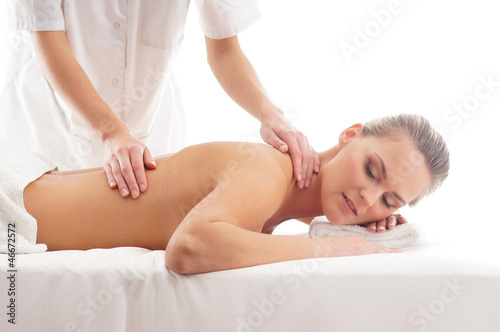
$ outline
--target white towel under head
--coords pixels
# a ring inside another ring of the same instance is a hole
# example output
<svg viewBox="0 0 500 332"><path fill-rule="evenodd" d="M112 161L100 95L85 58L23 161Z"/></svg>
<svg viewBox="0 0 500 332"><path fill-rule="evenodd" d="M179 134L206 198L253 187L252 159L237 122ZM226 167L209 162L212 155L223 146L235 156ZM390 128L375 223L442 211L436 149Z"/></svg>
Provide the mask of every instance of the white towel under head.
<svg viewBox="0 0 500 332"><path fill-rule="evenodd" d="M326 217L322 216L323 217L317 217L311 222L309 230L309 236L312 238L337 236L356 235L362 238L388 247L399 248L406 248L421 244L421 238L417 226L409 223L396 226L395 228L379 233L370 232L366 227L355 225L335 225L329 222Z"/></svg>
<svg viewBox="0 0 500 332"><path fill-rule="evenodd" d="M37 226L37 221L24 209L23 192L25 187L31 182L35 180L45 173L56 168L55 164L43 156L35 152L26 149L0 138L0 253L8 253L10 249L15 249L15 253L32 253L43 252L47 250L46 244L36 244ZM9 248L9 234L14 234L15 230L15 242L10 241L11 246Z"/></svg>

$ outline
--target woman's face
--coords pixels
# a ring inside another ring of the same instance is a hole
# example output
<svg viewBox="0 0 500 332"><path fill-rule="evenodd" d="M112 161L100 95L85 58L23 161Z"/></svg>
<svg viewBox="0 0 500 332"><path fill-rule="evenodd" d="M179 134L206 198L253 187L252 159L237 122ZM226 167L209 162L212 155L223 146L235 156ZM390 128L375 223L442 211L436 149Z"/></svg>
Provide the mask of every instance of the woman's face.
<svg viewBox="0 0 500 332"><path fill-rule="evenodd" d="M392 213L423 193L429 184L431 179L424 157L407 139L381 138L372 136L366 137L360 136L363 125L357 124L343 131L339 140L340 151L332 160L322 167L323 175L321 182L321 198L324 215L334 224L357 224L384 219Z"/></svg>

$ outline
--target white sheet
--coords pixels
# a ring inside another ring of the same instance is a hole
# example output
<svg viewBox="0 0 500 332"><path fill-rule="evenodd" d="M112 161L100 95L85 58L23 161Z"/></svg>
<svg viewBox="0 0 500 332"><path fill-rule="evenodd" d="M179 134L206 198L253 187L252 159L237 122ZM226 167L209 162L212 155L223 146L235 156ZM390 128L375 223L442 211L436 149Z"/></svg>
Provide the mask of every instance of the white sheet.
<svg viewBox="0 0 500 332"><path fill-rule="evenodd" d="M463 257L452 246L428 246L400 254L385 254L336 258L300 260L190 276L182 276L164 268L164 252L133 248L97 249L85 251L64 251L16 256L17 271L16 286L16 326L8 324L6 314L8 280L3 276L0 283L0 306L4 308L0 324L0 331L148 331L242 331L363 331L399 332L404 331L499 331L500 320L500 263L491 264ZM0 266L3 272L7 270L7 255L0 255Z"/></svg>
<svg viewBox="0 0 500 332"><path fill-rule="evenodd" d="M46 244L36 244L37 226L37 221L24 209L23 195L23 191L28 184L37 179L45 173L55 169L56 165L53 162L37 152L26 149L16 144L0 138L0 253L7 253L14 251L18 253L26 253L43 252L47 250Z"/></svg>

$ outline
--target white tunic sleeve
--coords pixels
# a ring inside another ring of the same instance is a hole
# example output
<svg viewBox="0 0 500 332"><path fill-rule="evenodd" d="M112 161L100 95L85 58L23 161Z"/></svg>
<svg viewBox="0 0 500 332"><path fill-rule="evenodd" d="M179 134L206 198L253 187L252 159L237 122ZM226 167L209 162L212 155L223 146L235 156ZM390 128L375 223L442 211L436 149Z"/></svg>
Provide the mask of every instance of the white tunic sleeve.
<svg viewBox="0 0 500 332"><path fill-rule="evenodd" d="M257 21L260 17L260 12L258 8L256 0L195 0L199 14L199 22L204 33L207 37L215 39L222 39L234 36L247 28Z"/></svg>
<svg viewBox="0 0 500 332"><path fill-rule="evenodd" d="M10 29L36 31L52 31L65 30L65 23L63 9L64 0L11 0L7 1L8 21L8 26Z"/></svg>

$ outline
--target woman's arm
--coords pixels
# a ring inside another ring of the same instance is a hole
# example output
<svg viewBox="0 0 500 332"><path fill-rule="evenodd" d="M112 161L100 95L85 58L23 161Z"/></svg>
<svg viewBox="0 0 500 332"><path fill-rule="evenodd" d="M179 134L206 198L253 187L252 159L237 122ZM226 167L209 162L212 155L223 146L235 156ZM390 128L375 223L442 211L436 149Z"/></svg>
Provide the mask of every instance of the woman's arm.
<svg viewBox="0 0 500 332"><path fill-rule="evenodd" d="M219 185L190 211L174 233L166 249L166 266L178 272L188 274L205 272L243 267L294 259L313 257L313 241L306 238L297 238L290 236L273 236L260 233L263 223L274 214L282 202L287 186L287 181L277 162L269 157L264 159L261 152L258 156L260 163L256 162L240 166L242 170L239 174L231 176L225 187Z"/></svg>
<svg viewBox="0 0 500 332"><path fill-rule="evenodd" d="M113 187L118 186L123 196L127 196L134 191L139 193L145 190L140 190L140 185L147 187L147 180L145 175L144 164L151 169L155 169L154 160L146 146L132 135L126 126L100 96L85 72L72 53L65 31L34 31L31 33L39 65L45 77L52 87L62 98L69 108L82 116L87 122L91 130L96 133L105 145L107 161L105 167L109 185Z"/></svg>
<svg viewBox="0 0 500 332"><path fill-rule="evenodd" d="M260 233L264 222L276 212L282 203L291 178L291 168L285 171L276 160L259 152L257 162L242 166L242 172L226 180L225 185L220 184L191 210L173 234L166 248L165 262L167 267L179 273L191 274L246 267L283 261L310 258L352 255L387 252L394 252L393 249L381 246L354 236L335 238L327 238L313 239L300 237L264 234Z"/></svg>

